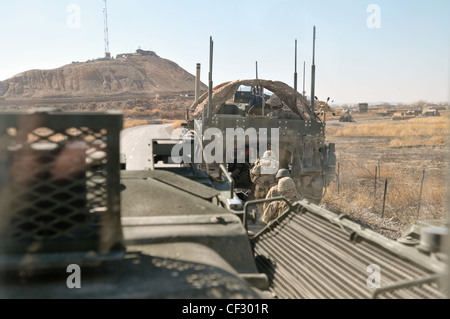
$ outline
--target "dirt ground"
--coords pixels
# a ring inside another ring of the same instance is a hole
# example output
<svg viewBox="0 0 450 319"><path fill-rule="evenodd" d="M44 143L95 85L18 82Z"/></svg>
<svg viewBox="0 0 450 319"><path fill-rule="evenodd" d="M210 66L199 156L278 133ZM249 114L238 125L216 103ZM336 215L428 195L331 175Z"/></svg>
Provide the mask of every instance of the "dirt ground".
<svg viewBox="0 0 450 319"><path fill-rule="evenodd" d="M406 126L406 121L394 121L390 118L361 117L355 122L344 123L337 120L327 121L327 142L335 143L337 162L336 170L339 174L339 183L337 180L327 189L327 193L321 205L332 211L346 214L359 223L393 239L400 237L403 230L408 224L418 219L441 220L447 217L445 206L448 171L449 148L443 140L447 140L448 133L444 133L440 130L430 136L413 136L406 134L400 138L389 134L392 129L398 129L402 125ZM362 127L379 127L380 131L373 135L367 134L359 134ZM335 134L343 127L351 127L354 134L347 130L346 134ZM442 135L442 139L437 143L434 135ZM392 143L393 139L403 141L405 143ZM433 143L427 143L433 138ZM386 196L384 191L386 186Z"/></svg>

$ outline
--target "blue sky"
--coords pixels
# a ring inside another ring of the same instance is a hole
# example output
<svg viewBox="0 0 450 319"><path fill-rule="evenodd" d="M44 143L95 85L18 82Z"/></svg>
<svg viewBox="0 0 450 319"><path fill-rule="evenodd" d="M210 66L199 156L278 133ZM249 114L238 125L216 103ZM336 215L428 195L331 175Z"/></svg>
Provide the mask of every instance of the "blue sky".
<svg viewBox="0 0 450 319"><path fill-rule="evenodd" d="M172 60L194 75L197 62L202 64L201 80L207 85L209 62L209 37L213 36L214 46L213 80L215 85L225 81L255 77L255 61L261 78L283 81L293 86L294 60L294 41L298 40L298 57L299 91L302 86L303 61L306 61L306 89L309 93L312 47L312 31L314 24L317 28L316 51L316 95L323 100L330 96L337 104L381 101L411 103L421 99L433 102L448 102L450 94L450 0L323 0L319 1L303 0L183 0L108 0L109 43L111 55L134 51L138 48L155 51L159 56ZM2 2L0 9L0 81L27 70L56 68L75 61L84 61L104 56L103 0L17 0Z"/></svg>

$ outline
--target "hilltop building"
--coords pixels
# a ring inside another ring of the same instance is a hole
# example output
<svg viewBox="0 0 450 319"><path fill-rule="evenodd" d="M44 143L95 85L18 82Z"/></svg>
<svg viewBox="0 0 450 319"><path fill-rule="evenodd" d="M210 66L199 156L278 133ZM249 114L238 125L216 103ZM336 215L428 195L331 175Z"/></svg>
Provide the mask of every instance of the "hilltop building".
<svg viewBox="0 0 450 319"><path fill-rule="evenodd" d="M158 57L158 56L154 51L150 51L139 49L137 49L135 53L124 53L116 55L116 59L126 58L132 56L153 56Z"/></svg>

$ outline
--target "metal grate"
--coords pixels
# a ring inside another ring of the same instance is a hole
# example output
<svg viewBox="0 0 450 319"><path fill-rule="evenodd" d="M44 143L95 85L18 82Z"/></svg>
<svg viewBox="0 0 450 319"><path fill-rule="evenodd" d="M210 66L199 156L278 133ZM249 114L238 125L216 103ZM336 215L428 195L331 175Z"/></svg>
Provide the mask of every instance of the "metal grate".
<svg viewBox="0 0 450 319"><path fill-rule="evenodd" d="M122 114L114 112L84 113L69 113L54 111L44 112L16 112L0 113L0 252L18 254L81 251L91 251L104 252L120 247L122 242L122 234L120 222L120 189L119 134L122 127Z"/></svg>
<svg viewBox="0 0 450 319"><path fill-rule="evenodd" d="M346 232L342 225L335 224L313 212L303 209L303 213L287 212L279 218L278 223L273 223L271 231L268 227L252 240L257 266L260 271L266 273L270 282L270 290L280 298L287 299L297 298L328 299L342 298L346 299L373 298L443 298L444 296L435 282L430 279L424 282L423 278L437 278L434 271L405 258L367 239L353 240L349 237L350 232ZM381 290L370 289L366 282L370 274L367 270L367 266L377 264L381 270ZM432 262L430 257L430 268Z"/></svg>

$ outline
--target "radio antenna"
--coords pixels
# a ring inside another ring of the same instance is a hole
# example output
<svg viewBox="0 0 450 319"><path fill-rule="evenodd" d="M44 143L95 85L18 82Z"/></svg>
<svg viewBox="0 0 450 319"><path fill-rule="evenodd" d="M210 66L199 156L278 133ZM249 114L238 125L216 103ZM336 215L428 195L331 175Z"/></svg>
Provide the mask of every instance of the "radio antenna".
<svg viewBox="0 0 450 319"><path fill-rule="evenodd" d="M294 89L295 93L294 98L294 105L297 106L297 96L296 98L297 90L297 82L298 78L297 69L297 39L295 39L295 62L294 79Z"/></svg>
<svg viewBox="0 0 450 319"><path fill-rule="evenodd" d="M311 102L311 112L314 113L314 109L315 89L315 48L316 32L316 28L314 25L313 32L313 49L312 64L311 83L311 98L310 96Z"/></svg>

